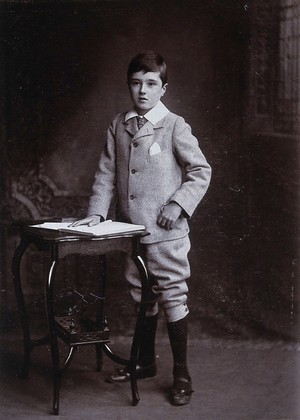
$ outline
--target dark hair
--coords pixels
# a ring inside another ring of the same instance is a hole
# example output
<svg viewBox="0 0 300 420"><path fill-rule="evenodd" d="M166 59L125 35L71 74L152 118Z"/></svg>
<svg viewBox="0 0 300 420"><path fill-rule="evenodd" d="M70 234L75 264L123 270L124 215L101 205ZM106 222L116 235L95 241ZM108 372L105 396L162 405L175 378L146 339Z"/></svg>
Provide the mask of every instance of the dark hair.
<svg viewBox="0 0 300 420"><path fill-rule="evenodd" d="M149 50L149 51L142 52L138 54L133 58L129 64L127 74L127 80L129 83L132 74L137 72L144 71L145 73L150 72L159 72L162 83L164 86L167 82L167 67L163 57L159 54L153 51Z"/></svg>

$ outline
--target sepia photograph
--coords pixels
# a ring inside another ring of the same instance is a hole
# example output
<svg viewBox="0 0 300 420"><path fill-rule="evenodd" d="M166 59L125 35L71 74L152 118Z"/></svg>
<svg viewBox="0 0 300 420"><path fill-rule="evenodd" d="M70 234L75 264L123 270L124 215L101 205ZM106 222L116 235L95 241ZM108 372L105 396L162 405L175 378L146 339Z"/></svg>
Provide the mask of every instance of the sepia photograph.
<svg viewBox="0 0 300 420"><path fill-rule="evenodd" d="M39 419L59 416L66 419L149 420L162 417L166 420L296 420L300 418L299 218L300 62L300 0L0 0L0 393L0 417L4 419Z"/></svg>

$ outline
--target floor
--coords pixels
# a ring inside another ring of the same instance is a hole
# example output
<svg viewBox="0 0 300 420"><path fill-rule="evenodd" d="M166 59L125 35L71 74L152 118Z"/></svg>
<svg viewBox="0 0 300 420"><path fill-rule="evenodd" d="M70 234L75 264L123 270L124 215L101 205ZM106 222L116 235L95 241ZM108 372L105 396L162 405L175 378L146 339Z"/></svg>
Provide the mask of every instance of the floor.
<svg viewBox="0 0 300 420"><path fill-rule="evenodd" d="M105 376L117 366L105 356L103 372L95 372L95 352L93 346L81 347L63 376L61 385L59 418L68 419L138 420L162 419L221 420L246 420L300 419L300 404L298 400L300 369L300 346L294 343L279 341L229 339L220 337L193 338L193 329L190 334L189 349L190 370L193 380L194 394L189 405L178 407L171 406L167 398L168 389L172 381L169 345L162 330L158 331L157 350L158 375L154 378L138 381L140 397L140 402L135 408L131 404L130 383L118 384L105 383ZM19 336L5 336L1 342L1 384L0 419L33 419L56 418L51 414L52 396L51 359L48 346L37 348L33 351L29 380L22 380L18 376L22 358L22 342ZM112 348L119 354L125 356L128 352L130 336L112 337Z"/></svg>

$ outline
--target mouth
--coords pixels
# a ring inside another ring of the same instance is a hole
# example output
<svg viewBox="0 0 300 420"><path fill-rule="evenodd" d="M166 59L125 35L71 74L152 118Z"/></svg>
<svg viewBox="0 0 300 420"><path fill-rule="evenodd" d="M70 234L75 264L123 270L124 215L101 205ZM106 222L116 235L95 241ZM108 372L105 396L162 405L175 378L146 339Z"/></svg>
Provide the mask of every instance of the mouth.
<svg viewBox="0 0 300 420"><path fill-rule="evenodd" d="M137 99L139 100L137 101L141 102L145 102L148 100L145 98L141 97Z"/></svg>

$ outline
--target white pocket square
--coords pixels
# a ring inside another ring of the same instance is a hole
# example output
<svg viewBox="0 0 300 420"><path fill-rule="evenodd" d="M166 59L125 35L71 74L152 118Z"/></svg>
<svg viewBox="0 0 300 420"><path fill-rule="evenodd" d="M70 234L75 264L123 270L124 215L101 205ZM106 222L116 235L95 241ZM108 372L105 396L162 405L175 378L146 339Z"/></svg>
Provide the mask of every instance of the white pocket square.
<svg viewBox="0 0 300 420"><path fill-rule="evenodd" d="M158 143L156 142L154 142L150 148L149 151L149 153L151 156L157 154L161 152L161 149Z"/></svg>

